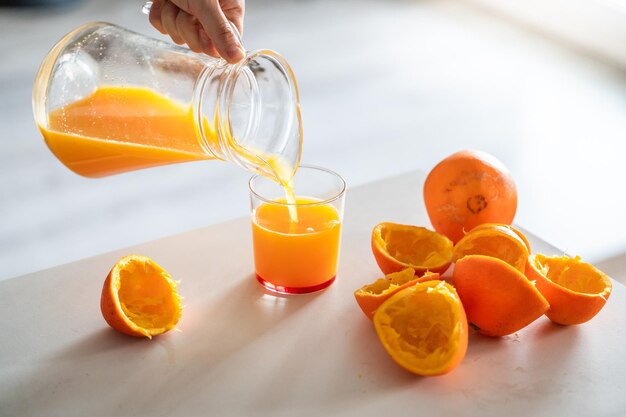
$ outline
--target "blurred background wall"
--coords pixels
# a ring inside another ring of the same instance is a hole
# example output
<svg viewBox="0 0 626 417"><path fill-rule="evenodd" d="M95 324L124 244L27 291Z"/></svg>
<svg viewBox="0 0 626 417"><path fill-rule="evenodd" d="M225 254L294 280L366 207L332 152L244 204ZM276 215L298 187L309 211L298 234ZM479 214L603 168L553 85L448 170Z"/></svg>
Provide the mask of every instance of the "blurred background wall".
<svg viewBox="0 0 626 417"><path fill-rule="evenodd" d="M596 263L615 278L626 281L625 163L626 145L626 15L623 1L578 0L574 1L406 0L301 0L248 0L244 41L246 48L274 48L286 57L297 75L300 87L305 143L302 161L326 166L343 174L351 186L418 169L426 172L445 156L460 149L481 149L496 155L512 170L520 197L516 223L567 252ZM247 173L236 167L217 162L192 163L145 170L97 180L79 177L62 166L49 152L33 122L30 100L34 76L41 60L58 39L78 25L93 20L108 21L151 36L160 37L141 12L141 0L76 0L64 5L41 7L0 6L0 266L0 280L247 214ZM407 192L422 192L420 183Z"/></svg>

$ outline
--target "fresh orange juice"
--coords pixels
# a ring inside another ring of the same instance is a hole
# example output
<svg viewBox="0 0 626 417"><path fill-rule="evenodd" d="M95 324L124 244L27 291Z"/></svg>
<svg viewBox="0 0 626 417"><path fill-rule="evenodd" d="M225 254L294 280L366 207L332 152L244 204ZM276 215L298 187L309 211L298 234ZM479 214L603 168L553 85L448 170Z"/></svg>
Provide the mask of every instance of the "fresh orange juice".
<svg viewBox="0 0 626 417"><path fill-rule="evenodd" d="M253 215L253 241L256 275L261 284L272 287L281 292L308 292L324 288L333 282L337 270L341 224L339 212L330 204L314 205L317 200L299 197L296 200L298 222L292 222L288 208L284 205L285 199L276 200L279 204L264 203L257 207Z"/></svg>
<svg viewBox="0 0 626 417"><path fill-rule="evenodd" d="M99 177L132 170L167 164L213 158L203 150L197 137L196 126L191 106L186 107L147 88L133 87L101 87L89 96L52 111L49 115L47 127L39 127L50 149L62 163L78 174L89 177ZM205 135L212 133L205 128Z"/></svg>
<svg viewBox="0 0 626 417"><path fill-rule="evenodd" d="M75 173L89 177L100 177L133 170L168 164L198 160L214 159L212 153L204 150L200 143L200 136L216 148L220 148L218 138L207 119L202 118L202 133L199 132L199 124L194 115L193 105L185 106L150 89L138 87L112 87L101 87L88 96L50 112L47 127L39 126L48 146L60 161ZM259 150L242 148L232 136L222 138L240 158L254 165L265 164L280 184L284 185L289 198L292 187L291 181L295 168L277 155L265 154Z"/></svg>

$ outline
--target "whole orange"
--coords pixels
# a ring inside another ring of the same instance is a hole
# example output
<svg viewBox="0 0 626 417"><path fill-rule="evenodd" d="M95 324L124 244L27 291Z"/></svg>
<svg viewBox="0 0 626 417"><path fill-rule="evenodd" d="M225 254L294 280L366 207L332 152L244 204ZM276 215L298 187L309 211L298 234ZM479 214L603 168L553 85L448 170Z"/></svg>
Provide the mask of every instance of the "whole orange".
<svg viewBox="0 0 626 417"><path fill-rule="evenodd" d="M443 160L432 169L426 179L423 190L425 206L432 225L436 231L445 235L455 243L463 237L464 233L483 223L495 223L512 224L517 208L517 190L512 176L503 163L488 153L472 150L465 150L454 153Z"/></svg>

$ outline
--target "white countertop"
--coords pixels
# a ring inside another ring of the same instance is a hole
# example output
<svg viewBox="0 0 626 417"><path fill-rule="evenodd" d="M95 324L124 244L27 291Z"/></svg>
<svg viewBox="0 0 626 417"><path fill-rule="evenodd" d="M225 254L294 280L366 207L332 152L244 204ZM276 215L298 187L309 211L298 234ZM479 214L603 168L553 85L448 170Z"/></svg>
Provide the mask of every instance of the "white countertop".
<svg viewBox="0 0 626 417"><path fill-rule="evenodd" d="M301 296L279 297L268 295L254 279L249 219L238 219L20 277L0 282L0 416L173 416L206 415L217 416L398 415L547 416L617 416L626 414L626 397L623 393L626 376L626 290L616 281L608 304L593 320L581 326L557 327L544 317L512 336L492 339L471 332L468 353L459 367L449 375L433 378L420 378L401 369L386 355L369 320L365 318L353 298L353 290L381 275L371 253L369 240L372 227L382 220L428 225L421 197L423 174L416 172L348 190L340 266L336 282L323 292ZM106 274L118 258L132 252L150 256L179 280L185 307L177 330L151 340L128 337L108 328L99 311L99 296ZM530 235L534 250L552 254L558 250Z"/></svg>

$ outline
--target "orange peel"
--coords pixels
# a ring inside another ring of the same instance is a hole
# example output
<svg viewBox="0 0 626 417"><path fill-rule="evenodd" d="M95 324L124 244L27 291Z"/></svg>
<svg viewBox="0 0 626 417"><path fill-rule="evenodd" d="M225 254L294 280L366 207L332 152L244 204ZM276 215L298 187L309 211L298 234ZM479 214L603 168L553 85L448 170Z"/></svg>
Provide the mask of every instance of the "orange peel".
<svg viewBox="0 0 626 417"><path fill-rule="evenodd" d="M581 261L580 257L573 258L566 256L548 256L541 254L534 254L529 256L526 272L528 279L535 281L538 289L550 303L550 307L546 314L549 319L556 323L564 325L572 325L585 323L594 317L605 305L612 291L612 283L609 277L591 264Z"/></svg>
<svg viewBox="0 0 626 417"><path fill-rule="evenodd" d="M466 355L468 340L468 323L462 303L454 287L444 281L435 280L416 284L400 291L383 303L376 312L373 319L377 334L385 350L396 363L410 372L424 376L435 376L445 374L456 368Z"/></svg>
<svg viewBox="0 0 626 417"><path fill-rule="evenodd" d="M401 271L407 268L415 269L416 275L421 276L428 271L442 274L449 268L452 259L453 245L451 241L443 235L423 227L399 224L388 222L384 222L375 226L372 232L371 247L377 263L384 274Z"/></svg>
<svg viewBox="0 0 626 417"><path fill-rule="evenodd" d="M120 259L112 268L105 281L102 289L100 306L102 314L106 322L113 328L122 333L137 337L145 337L149 338L167 332L176 326L182 314L181 300L177 290L177 284L165 270L150 258L140 255L129 255Z"/></svg>

